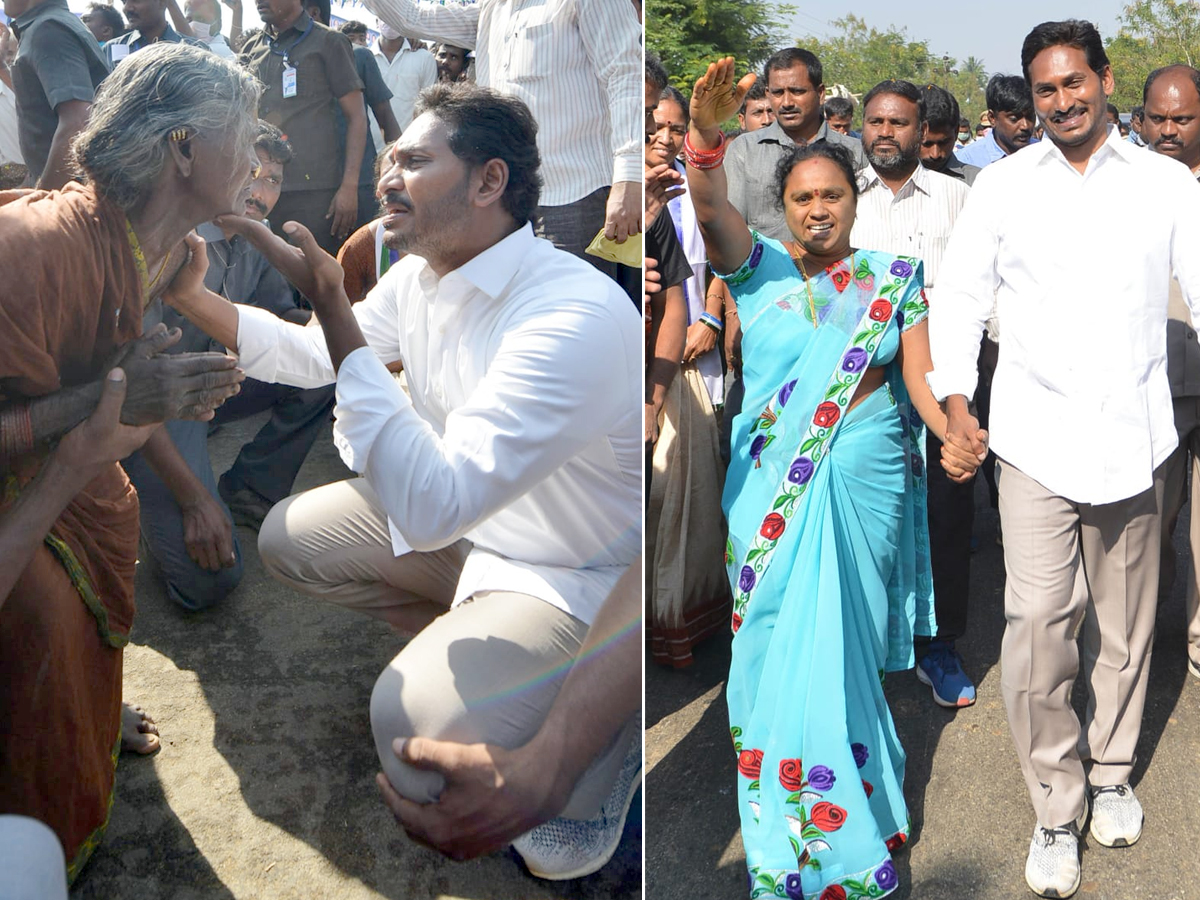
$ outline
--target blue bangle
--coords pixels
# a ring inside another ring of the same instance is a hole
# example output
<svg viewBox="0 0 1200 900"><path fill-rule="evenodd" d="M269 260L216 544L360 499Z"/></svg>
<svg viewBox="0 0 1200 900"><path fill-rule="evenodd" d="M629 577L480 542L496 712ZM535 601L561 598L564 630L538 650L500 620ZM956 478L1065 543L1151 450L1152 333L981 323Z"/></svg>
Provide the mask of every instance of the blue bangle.
<svg viewBox="0 0 1200 900"><path fill-rule="evenodd" d="M723 327L722 321L714 315L707 312L702 312L697 320L719 333Z"/></svg>

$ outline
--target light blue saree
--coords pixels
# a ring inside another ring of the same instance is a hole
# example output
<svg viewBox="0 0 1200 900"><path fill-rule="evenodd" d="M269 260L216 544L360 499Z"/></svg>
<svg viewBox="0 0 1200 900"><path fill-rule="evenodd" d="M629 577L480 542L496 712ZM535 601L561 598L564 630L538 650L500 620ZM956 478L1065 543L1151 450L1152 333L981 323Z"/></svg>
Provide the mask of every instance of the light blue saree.
<svg viewBox="0 0 1200 900"><path fill-rule="evenodd" d="M727 279L743 324L745 403L733 427L734 450L722 501L731 527L726 559L734 595L734 642L727 696L738 767L738 800L752 896L837 900L883 897L898 886L890 851L907 841L910 826L902 791L905 761L882 690L883 672L911 667L913 634L935 634L926 521L922 424L907 396L896 357L900 333L926 317L920 261L862 250L810 280L811 295L783 244L756 235L751 256ZM869 365L886 365L887 383L847 413L862 375Z"/></svg>

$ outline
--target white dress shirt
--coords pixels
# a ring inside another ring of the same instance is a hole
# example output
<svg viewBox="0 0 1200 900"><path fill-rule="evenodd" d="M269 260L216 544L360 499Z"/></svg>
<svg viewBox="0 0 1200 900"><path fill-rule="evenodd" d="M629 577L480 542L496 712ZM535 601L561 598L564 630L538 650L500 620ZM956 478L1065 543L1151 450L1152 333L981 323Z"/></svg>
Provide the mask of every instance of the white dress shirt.
<svg viewBox="0 0 1200 900"><path fill-rule="evenodd" d="M442 548L465 536L473 545L456 591L455 604L480 591L513 591L534 595L588 623L641 548L642 386L642 326L634 306L616 284L579 259L534 236L528 224L440 280L422 259L411 254L394 265L354 312L370 346L349 354L338 371L335 441L347 465L365 475L387 510L395 553ZM291 325L268 312L239 305L238 352L249 377L308 388L335 379L322 330ZM383 366L402 359L411 395L410 401Z"/></svg>
<svg viewBox="0 0 1200 900"><path fill-rule="evenodd" d="M401 131L407 128L413 117L413 109L419 92L437 82L437 65L433 54L421 47L414 48L406 39L391 60L379 49L378 42L371 50L386 85L393 95L390 104ZM376 120L371 116L369 122L375 147L382 148L387 146Z"/></svg>
<svg viewBox="0 0 1200 900"><path fill-rule="evenodd" d="M1103 504L1134 496L1152 486L1154 471L1177 445L1165 358L1168 285L1172 272L1178 279L1195 321L1200 304L1200 187L1185 165L1127 144L1111 126L1107 140L1090 159L1083 175L1073 169L1050 139L991 164L979 174L950 240L939 278L939 296L929 318L934 369L927 378L936 398L974 394L979 335L995 297L1003 336L993 385L991 415L992 446L997 454L1056 494L1080 503ZM1120 204L1136 196L1137 216L1123 215Z"/></svg>
<svg viewBox="0 0 1200 900"><path fill-rule="evenodd" d="M213 52L221 58L236 62L237 57L228 44L223 34L218 33L204 40L205 45Z"/></svg>
<svg viewBox="0 0 1200 900"><path fill-rule="evenodd" d="M924 286L931 308L935 296L938 273L953 226L970 190L965 182L927 169L919 163L908 181L894 194L869 164L860 174L860 191L855 222L850 240L854 247L919 258L924 261Z"/></svg>
<svg viewBox="0 0 1200 900"><path fill-rule="evenodd" d="M644 98L641 28L630 0L484 0L469 6L443 5L412 0L365 0L365 5L383 21L405 34L475 50L477 84L517 97L529 106L537 123L544 184L540 202L546 206L567 205L615 182L641 182L643 176Z"/></svg>

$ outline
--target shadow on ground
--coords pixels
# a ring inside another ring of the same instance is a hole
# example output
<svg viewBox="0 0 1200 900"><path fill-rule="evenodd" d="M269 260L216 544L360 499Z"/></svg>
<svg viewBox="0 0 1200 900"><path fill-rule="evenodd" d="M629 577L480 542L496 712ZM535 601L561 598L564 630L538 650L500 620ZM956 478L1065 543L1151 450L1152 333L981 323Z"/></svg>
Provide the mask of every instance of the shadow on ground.
<svg viewBox="0 0 1200 900"><path fill-rule="evenodd" d="M132 642L125 655L125 696L143 705L161 727L164 749L149 760L123 755L118 772L116 798L107 836L72 892L72 898L171 898L175 900L238 898L348 898L511 900L633 898L641 895L641 802L637 796L615 858L598 875L554 884L533 879L509 852L458 865L407 840L380 799L373 780L378 767L369 725L369 698L376 676L403 645L382 623L298 595L266 576L257 555L253 531L239 529L245 563L244 582L221 607L194 615L172 605L152 569L139 567L137 594L139 607ZM347 476L327 436L317 442L296 484L300 490ZM225 428L210 441L215 466L219 474L263 420L257 417Z"/></svg>

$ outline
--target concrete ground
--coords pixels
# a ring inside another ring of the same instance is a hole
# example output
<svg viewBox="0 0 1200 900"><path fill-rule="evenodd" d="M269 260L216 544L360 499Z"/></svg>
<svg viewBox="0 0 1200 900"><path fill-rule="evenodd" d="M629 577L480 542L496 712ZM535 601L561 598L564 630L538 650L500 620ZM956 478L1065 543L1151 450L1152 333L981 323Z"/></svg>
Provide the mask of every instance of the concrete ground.
<svg viewBox="0 0 1200 900"><path fill-rule="evenodd" d="M290 900L338 900L454 898L465 900L606 900L641 896L641 802L638 794L615 858L599 874L578 881L551 883L531 878L511 851L459 864L408 841L382 802L373 779L379 767L370 732L368 702L376 676L403 645L382 623L300 596L263 573L252 531L238 529L245 561L245 580L224 605L192 615L172 605L150 566L138 566L138 612L131 643L125 653L124 697L143 706L158 722L164 746L155 757L121 756L115 801L106 837L70 894L76 900ZM300 490L347 476L327 436L317 442L296 484ZM263 420L261 416L225 428L210 440L216 472L222 472Z"/></svg>
<svg viewBox="0 0 1200 900"><path fill-rule="evenodd" d="M902 887L892 896L925 900L1007 900L1032 896L1022 875L1035 820L1012 745L1000 692L999 647L1004 624L1002 550L995 543L997 517L980 491L975 531L980 546L973 558L969 636L959 644L967 672L977 681L978 701L974 707L954 712L938 708L911 672L888 674L887 694L908 759L906 792L916 839L895 857ZM673 672L647 661L646 896L658 900L746 897L746 872L734 791L735 763L729 736L723 686L729 663L729 637L722 634L698 648L693 667ZM1200 855L1195 848L1200 822L1200 683L1186 669L1183 578L1179 578L1171 597L1160 605L1146 710L1133 783L1147 815L1142 840L1132 848L1113 851L1084 838L1080 900L1195 900L1200 897ZM1183 553L1187 533L1186 508L1176 531L1179 568L1184 576L1189 568ZM1078 684L1073 698L1080 711L1085 697Z"/></svg>

